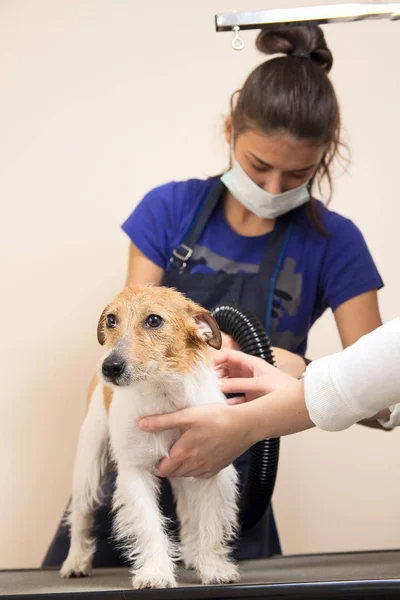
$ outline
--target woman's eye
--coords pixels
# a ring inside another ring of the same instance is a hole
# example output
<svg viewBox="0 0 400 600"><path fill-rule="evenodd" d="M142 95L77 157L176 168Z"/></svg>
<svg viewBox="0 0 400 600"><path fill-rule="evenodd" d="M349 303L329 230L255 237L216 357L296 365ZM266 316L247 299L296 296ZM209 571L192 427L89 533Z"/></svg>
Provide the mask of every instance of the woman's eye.
<svg viewBox="0 0 400 600"><path fill-rule="evenodd" d="M107 314L106 325L109 328L115 328L117 324L117 319L115 315L113 314L109 314L108 316Z"/></svg>
<svg viewBox="0 0 400 600"><path fill-rule="evenodd" d="M252 169L253 169L257 172L263 172L267 169L266 168L265 166L256 165L252 164Z"/></svg>
<svg viewBox="0 0 400 600"><path fill-rule="evenodd" d="M310 172L303 172L299 173L292 173L291 177L292 176L295 179L306 179L310 176Z"/></svg>
<svg viewBox="0 0 400 600"><path fill-rule="evenodd" d="M157 328L161 327L163 324L163 320L160 316L153 314L146 319L145 324L146 326L154 329Z"/></svg>

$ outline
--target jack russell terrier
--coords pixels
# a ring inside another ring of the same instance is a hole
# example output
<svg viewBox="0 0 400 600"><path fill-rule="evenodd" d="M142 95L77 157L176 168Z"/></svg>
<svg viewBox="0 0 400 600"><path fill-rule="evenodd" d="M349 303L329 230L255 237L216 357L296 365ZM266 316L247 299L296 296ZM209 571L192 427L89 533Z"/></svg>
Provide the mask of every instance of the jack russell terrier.
<svg viewBox="0 0 400 600"><path fill-rule="evenodd" d="M137 422L144 416L175 411L190 406L225 402L208 350L208 345L218 349L221 345L221 333L210 313L175 290L166 287L128 286L103 311L98 326L98 342L106 348L100 371L100 380L93 394L80 432L74 467L72 496L69 512L71 542L68 556L61 569L62 577L89 576L96 543L91 531L95 506L101 503L101 481L111 458L119 471L113 500L115 535L132 564L132 584L134 588L156 588L176 586L175 563L181 557L186 567L195 569L203 584L236 582L239 578L237 567L229 558L230 542L234 539L237 526L237 474L232 464L210 479L188 478L171 478L180 526L180 545L168 537L164 518L158 504L159 480L155 474L155 468L181 434L178 429L155 433L141 430Z"/></svg>

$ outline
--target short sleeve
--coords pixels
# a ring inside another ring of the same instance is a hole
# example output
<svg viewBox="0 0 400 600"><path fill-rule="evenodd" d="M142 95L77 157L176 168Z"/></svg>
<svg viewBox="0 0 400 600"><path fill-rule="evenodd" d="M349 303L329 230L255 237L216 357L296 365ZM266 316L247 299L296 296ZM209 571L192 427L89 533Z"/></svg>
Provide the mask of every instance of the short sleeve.
<svg viewBox="0 0 400 600"><path fill-rule="evenodd" d="M331 234L327 247L322 269L322 294L324 307L329 307L334 311L342 304L352 298L369 291L382 288L383 282L379 274L367 245L360 231L351 220L340 217L340 222L335 223L335 227Z"/></svg>
<svg viewBox="0 0 400 600"><path fill-rule="evenodd" d="M135 246L149 259L161 268L165 269L168 261L171 246L170 239L174 223L177 221L176 217L173 213L174 207L174 203L170 201L173 191L173 184L169 183L152 190L145 196L122 225L122 229L128 236Z"/></svg>

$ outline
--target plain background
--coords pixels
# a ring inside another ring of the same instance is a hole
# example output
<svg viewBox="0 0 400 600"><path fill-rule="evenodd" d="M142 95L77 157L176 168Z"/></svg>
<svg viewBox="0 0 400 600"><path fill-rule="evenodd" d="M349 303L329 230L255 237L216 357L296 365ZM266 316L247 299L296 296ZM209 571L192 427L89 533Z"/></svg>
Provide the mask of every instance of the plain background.
<svg viewBox="0 0 400 600"><path fill-rule="evenodd" d="M119 226L147 190L169 180L216 174L227 165L228 153L222 134L223 119L228 110L230 95L264 57L254 50L255 31L245 32L246 49L237 53L230 48L231 34L214 33L214 13L233 9L258 9L257 1L243 0L235 6L214 1L162 0L0 0L0 141L1 347L0 458L1 462L0 531L0 568L39 566L69 497L73 459L88 383L100 354L96 339L96 324L103 307L124 284L128 241ZM353 219L363 231L386 285L379 298L385 322L399 314L399 139L398 100L400 89L398 50L400 23L378 21L326 26L325 32L335 58L332 77L341 102L346 138L352 149L352 165L336 182L332 208ZM357 427L337 435L313 431L283 440L274 504L285 553L398 547L400 539L398 458L399 432L387 433ZM326 314L312 330L308 355L313 358L338 350L340 345L331 314ZM303 4L286 0L284 6Z"/></svg>

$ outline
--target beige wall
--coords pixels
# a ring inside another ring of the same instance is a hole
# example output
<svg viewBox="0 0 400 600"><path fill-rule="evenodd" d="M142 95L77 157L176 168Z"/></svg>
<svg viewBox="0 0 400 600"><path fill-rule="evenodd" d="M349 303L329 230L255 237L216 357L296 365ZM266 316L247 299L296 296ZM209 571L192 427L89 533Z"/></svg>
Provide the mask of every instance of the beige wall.
<svg viewBox="0 0 400 600"><path fill-rule="evenodd" d="M261 59L253 48L254 32L245 33L246 50L236 54L230 47L230 34L214 34L213 13L232 7L212 1L64 0L3 0L0 4L0 153L1 335L2 401L0 405L0 453L2 481L0 503L0 568L38 565L52 536L69 495L72 462L90 374L99 355L95 337L96 320L105 304L124 283L127 241L118 227L146 190L169 179L214 174L226 164L226 149L221 136L221 125L230 94ZM387 434L358 428L336 435L314 431L283 440L275 507L285 553L393 547L400 544L398 459L399 433ZM398 275L399 240L398 145L400 124L397 118L400 80L397 58L400 23L376 22L326 27L326 33L335 56L333 76L342 104L344 121L353 152L353 163L347 175L338 180L333 207L357 222L367 239L387 286L380 295L384 321L397 315L400 279ZM312 332L309 355L313 358L340 348L331 315L324 316ZM236 8L259 8L254 1L242 0Z"/></svg>

